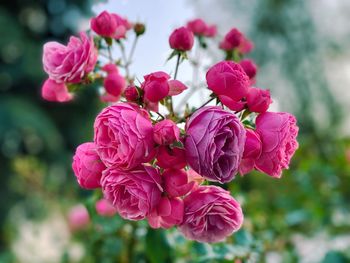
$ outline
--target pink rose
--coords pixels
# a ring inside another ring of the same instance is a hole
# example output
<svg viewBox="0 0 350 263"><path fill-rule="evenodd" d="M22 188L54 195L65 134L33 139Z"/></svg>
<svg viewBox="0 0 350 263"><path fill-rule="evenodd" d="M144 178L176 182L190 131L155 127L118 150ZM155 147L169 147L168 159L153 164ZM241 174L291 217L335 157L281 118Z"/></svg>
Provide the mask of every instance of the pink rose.
<svg viewBox="0 0 350 263"><path fill-rule="evenodd" d="M215 37L217 33L217 29L216 25L212 25L208 26L204 34L207 37Z"/></svg>
<svg viewBox="0 0 350 263"><path fill-rule="evenodd" d="M228 237L240 228L243 222L243 214L239 203L232 197L228 191L216 186L200 186L184 198L184 218L182 223L179 228L182 233L186 238L200 242L206 242L211 243L224 241L226 237Z"/></svg>
<svg viewBox="0 0 350 263"><path fill-rule="evenodd" d="M262 150L262 145L260 137L260 135L253 130L249 129L246 129L246 138L244 151L242 160L240 166L239 171L241 175L243 175L248 173L254 169L255 164L255 160L260 157Z"/></svg>
<svg viewBox="0 0 350 263"><path fill-rule="evenodd" d="M161 146L158 148L157 157L157 165L162 168L167 169L171 168L176 169L180 169L184 168L187 164L185 153L185 149L177 147L170 148L169 146Z"/></svg>
<svg viewBox="0 0 350 263"><path fill-rule="evenodd" d="M102 70L108 73L109 74L115 73L119 73L117 66L113 63L107 63L109 64L105 64L102 68Z"/></svg>
<svg viewBox="0 0 350 263"><path fill-rule="evenodd" d="M272 100L270 96L270 91L268 90L264 90L257 88L251 87L249 90L246 98L247 102L248 109L252 112L256 112L261 113L265 112L268 110L269 106L272 102Z"/></svg>
<svg viewBox="0 0 350 263"><path fill-rule="evenodd" d="M113 15L106 11L102 11L98 16L91 19L90 24L92 30L97 34L104 37L108 37L112 38L115 34L118 26L117 21Z"/></svg>
<svg viewBox="0 0 350 263"><path fill-rule="evenodd" d="M181 82L177 80L170 80L168 81L169 87L169 91L168 95L171 96L179 95L180 94L185 90L188 88Z"/></svg>
<svg viewBox="0 0 350 263"><path fill-rule="evenodd" d="M192 189L194 190L195 189L202 184L205 180L204 178L192 169L188 169L190 170L187 170L188 181L189 183L193 182L194 184Z"/></svg>
<svg viewBox="0 0 350 263"><path fill-rule="evenodd" d="M249 84L249 79L241 66L237 63L230 61L221 61L210 68L207 73L206 77L208 88L212 90L215 94L220 95L224 95L229 97L235 101L239 101L240 100L247 95Z"/></svg>
<svg viewBox="0 0 350 263"><path fill-rule="evenodd" d="M154 125L154 130L153 137L155 142L160 145L167 145L171 144L176 141L179 141L180 137L180 130L177 126L172 120L166 119L159 122Z"/></svg>
<svg viewBox="0 0 350 263"><path fill-rule="evenodd" d="M141 220L148 216L153 209L155 209L160 201L162 192L161 183L161 178L157 170L150 166L139 166L132 170L128 171L120 170L115 166L109 168L103 172L103 176L101 180L102 189L105 199L109 200L117 210L118 214L125 219L136 220Z"/></svg>
<svg viewBox="0 0 350 263"><path fill-rule="evenodd" d="M191 116L186 125L186 138L185 145L187 161L191 168L208 180L222 183L226 183L232 180L237 172L241 161L244 149L244 145L246 137L244 128L237 116L216 106L207 106L198 110Z"/></svg>
<svg viewBox="0 0 350 263"><path fill-rule="evenodd" d="M193 34L198 35L205 35L207 32L208 27L206 23L201 19L197 18L197 19L192 20L187 23L187 28L193 32Z"/></svg>
<svg viewBox="0 0 350 263"><path fill-rule="evenodd" d="M73 206L69 211L68 214L68 222L69 226L72 231L76 231L86 229L90 222L90 217L88 212L85 206L80 204L80 205Z"/></svg>
<svg viewBox="0 0 350 263"><path fill-rule="evenodd" d="M73 36L71 37L67 46L61 44L56 42L49 42L44 45L43 52L43 63L44 69L51 79L59 83L65 82L66 83L79 83L87 74L93 70L97 59L97 51L94 45L92 37L88 37L83 31L80 35L80 39Z"/></svg>
<svg viewBox="0 0 350 263"><path fill-rule="evenodd" d="M108 217L114 216L117 212L116 208L110 203L111 202L105 199L101 199L96 202L95 207L97 214Z"/></svg>
<svg viewBox="0 0 350 263"><path fill-rule="evenodd" d="M183 220L184 210L184 206L183 202L180 198L176 198L162 197L156 209L153 210L147 218L149 223L152 228L163 228L167 229L177 225L181 224Z"/></svg>
<svg viewBox="0 0 350 263"><path fill-rule="evenodd" d="M72 167L79 185L83 188L88 189L93 189L101 187L100 180L102 175L102 171L106 168L100 159L97 153L95 144L91 142L87 142L82 144L77 147L73 160Z"/></svg>
<svg viewBox="0 0 350 263"><path fill-rule="evenodd" d="M105 89L108 94L110 94L115 97L120 97L126 86L126 82L125 78L118 73L111 73L107 75L107 76L104 80L103 84Z"/></svg>
<svg viewBox="0 0 350 263"><path fill-rule="evenodd" d="M145 81L142 83L141 87L144 91L144 93L145 99L151 102L157 102L161 100L167 96L169 92L169 87L168 80L170 77L167 73L160 71L159 71L144 76Z"/></svg>
<svg viewBox="0 0 350 263"><path fill-rule="evenodd" d="M262 143L262 149L261 154L255 161L255 168L273 177L281 178L283 168L288 170L290 161L295 152L298 147L298 143L296 139L299 129L296 123L296 119L292 114L281 112L277 113L271 112L264 112L257 116L256 123L256 131L259 135Z"/></svg>
<svg viewBox="0 0 350 263"><path fill-rule="evenodd" d="M140 96L138 91L136 87L133 85L129 85L129 87L128 85L124 91L124 97L125 97L127 101L134 102L138 101Z"/></svg>
<svg viewBox="0 0 350 263"><path fill-rule="evenodd" d="M186 195L193 187L195 183L194 182L190 182L189 183L187 174L184 170L178 169L167 169L162 174L165 192L171 197L180 197Z"/></svg>
<svg viewBox="0 0 350 263"><path fill-rule="evenodd" d="M171 48L176 50L183 51L188 51L192 49L194 42L194 37L192 31L191 31L185 27L181 27L179 28L174 30L171 34L169 38L169 44Z"/></svg>
<svg viewBox="0 0 350 263"><path fill-rule="evenodd" d="M257 72L257 66L254 62L253 60L249 59L244 59L239 62L241 63L239 63L249 78L252 79L256 76Z"/></svg>
<svg viewBox="0 0 350 263"><path fill-rule="evenodd" d="M111 102L111 103L119 101L120 97L121 96L116 97L108 93L104 93L100 95L100 100L103 102L107 103Z"/></svg>
<svg viewBox="0 0 350 263"><path fill-rule="evenodd" d="M219 99L222 103L223 104L231 110L234 111L240 111L244 109L246 105L246 102L242 100L236 101L227 96L223 95L219 95L218 97Z"/></svg>
<svg viewBox="0 0 350 263"><path fill-rule="evenodd" d="M102 161L108 166L116 165L121 169L131 169L145 162L148 162L152 156L154 146L153 135L153 128L150 119L145 116L144 112L142 112L137 107L127 103L119 103L106 108L96 117L94 125L94 140L97 146L97 150Z"/></svg>
<svg viewBox="0 0 350 263"><path fill-rule="evenodd" d="M67 86L63 83L58 83L55 81L51 79L47 79L44 83L42 87L41 92L42 98L48 101L57 102L67 102L73 99L73 95L68 91Z"/></svg>

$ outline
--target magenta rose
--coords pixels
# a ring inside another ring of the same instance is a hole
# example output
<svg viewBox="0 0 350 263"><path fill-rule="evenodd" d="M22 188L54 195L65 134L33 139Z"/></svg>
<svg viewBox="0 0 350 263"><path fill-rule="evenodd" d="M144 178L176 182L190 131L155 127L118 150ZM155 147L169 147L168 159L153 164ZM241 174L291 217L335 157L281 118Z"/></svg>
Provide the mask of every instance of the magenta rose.
<svg viewBox="0 0 350 263"><path fill-rule="evenodd" d="M242 158L246 136L244 126L235 115L216 106L207 106L196 111L189 120L186 125L186 138L185 145L187 161L191 168L208 180L222 183L226 183L232 180L237 172Z"/></svg>
<svg viewBox="0 0 350 263"><path fill-rule="evenodd" d="M272 101L269 90L265 90L258 88L251 87L248 92L246 99L247 105L249 110L252 112L262 113L267 111Z"/></svg>
<svg viewBox="0 0 350 263"><path fill-rule="evenodd" d="M103 176L101 180L102 189L105 199L109 200L117 210L118 214L125 219L136 220L141 220L148 216L153 209L155 209L160 201L162 192L161 183L161 178L157 170L150 166L139 166L132 170L126 171L118 169L118 167L114 166L108 168L103 172Z"/></svg>
<svg viewBox="0 0 350 263"><path fill-rule="evenodd" d="M181 197L189 193L195 184L195 182L193 181L189 182L187 173L183 170L179 169L166 169L163 173L162 175L164 188L166 193L171 197Z"/></svg>
<svg viewBox="0 0 350 263"><path fill-rule="evenodd" d="M140 97L139 93L136 87L137 86L132 85L128 85L124 91L124 96L127 101L134 102L138 101Z"/></svg>
<svg viewBox="0 0 350 263"><path fill-rule="evenodd" d="M43 50L43 63L44 69L51 79L59 83L63 82L68 83L79 83L87 74L93 70L97 59L97 51L94 45L92 37L88 37L84 32L80 33L80 38L73 36L71 37L67 46L61 44L57 42L49 42L44 45Z"/></svg>
<svg viewBox="0 0 350 263"><path fill-rule="evenodd" d="M273 177L281 178L283 168L288 170L290 161L295 152L298 147L298 143L296 139L299 129L296 123L296 119L292 114L281 112L277 113L273 112L266 112L259 115L256 120L256 131L259 135L262 143L261 155L255 160L255 168Z"/></svg>
<svg viewBox="0 0 350 263"><path fill-rule="evenodd" d="M90 222L90 217L88 211L85 206L81 204L74 205L76 206L71 207L69 211L67 216L69 228L73 231L77 231L86 229L88 226Z"/></svg>
<svg viewBox="0 0 350 263"><path fill-rule="evenodd" d="M168 80L170 77L167 73L160 71L159 71L144 76L145 81L143 82L141 86L144 91L144 95L145 99L151 102L157 102L161 100L167 96L169 92L169 87Z"/></svg>
<svg viewBox="0 0 350 263"><path fill-rule="evenodd" d="M169 38L169 44L171 48L176 50L183 51L188 51L192 49L194 42L194 36L192 32L188 28L184 27L180 27L180 28L174 30L171 34Z"/></svg>
<svg viewBox="0 0 350 263"><path fill-rule="evenodd" d="M206 76L208 87L211 90L217 95L224 95L230 98L235 101L239 101L240 100L247 95L250 82L248 77L241 66L237 63L230 61L221 61L210 68L207 73Z"/></svg>
<svg viewBox="0 0 350 263"><path fill-rule="evenodd" d="M248 173L254 169L255 164L255 160L260 157L262 149L262 145L260 137L260 135L253 130L251 129L246 129L246 139L244 151L242 160L240 166L239 171L241 175L244 175Z"/></svg>
<svg viewBox="0 0 350 263"><path fill-rule="evenodd" d="M232 28L225 36L223 41L220 44L220 48L227 51L232 50L240 46L241 43L243 38L243 34L237 29L236 28Z"/></svg>
<svg viewBox="0 0 350 263"><path fill-rule="evenodd" d="M156 209L153 210L147 218L150 226L153 228L163 228L167 229L177 225L181 224L183 220L184 210L184 204L182 199L178 198L170 198L165 196L161 198L161 199Z"/></svg>
<svg viewBox="0 0 350 263"><path fill-rule="evenodd" d="M55 81L51 79L47 79L44 83L42 87L41 92L42 98L48 101L57 102L67 102L73 99L73 95L69 92L67 86L63 83L58 83Z"/></svg>
<svg viewBox="0 0 350 263"><path fill-rule="evenodd" d="M238 47L238 51L243 54L246 54L251 52L254 48L254 43L244 36L242 37L244 38L242 38L240 46Z"/></svg>
<svg viewBox="0 0 350 263"><path fill-rule="evenodd" d="M96 117L94 125L94 140L97 146L97 150L101 159L105 164L107 166L115 165L122 169L131 169L145 162L148 162L152 157L154 145L153 136L153 129L151 121L146 117L144 113L135 106L127 103L119 103L106 108Z"/></svg>
<svg viewBox="0 0 350 263"><path fill-rule="evenodd" d="M154 140L157 144L162 145L167 145L171 144L176 141L179 141L180 137L180 130L177 126L172 120L166 119L159 122L154 125Z"/></svg>
<svg viewBox="0 0 350 263"><path fill-rule="evenodd" d="M92 30L97 34L104 37L108 37L112 38L115 34L117 30L118 25L117 22L118 22L113 15L106 11L102 11L98 16L91 19L90 24Z"/></svg>
<svg viewBox="0 0 350 263"><path fill-rule="evenodd" d="M239 63L249 78L252 79L256 76L257 72L257 66L254 62L253 60L249 59L244 59L239 62L241 63Z"/></svg>
<svg viewBox="0 0 350 263"><path fill-rule="evenodd" d="M171 147L167 146L163 145L165 146L161 146L158 148L157 157L157 165L162 168L167 169L173 168L174 169L179 169L184 168L187 164L185 153L185 149L177 147Z"/></svg>
<svg viewBox="0 0 350 263"><path fill-rule="evenodd" d="M88 142L82 144L77 147L73 160L72 167L79 185L83 188L88 189L94 189L100 187L100 180L102 175L102 171L106 168L102 161L100 159L97 153L96 145L92 142Z"/></svg>
<svg viewBox="0 0 350 263"><path fill-rule="evenodd" d="M171 96L179 95L180 94L185 90L188 88L180 81L176 80L170 80L168 81L169 87L169 91L168 95Z"/></svg>
<svg viewBox="0 0 350 263"><path fill-rule="evenodd" d="M215 37L217 33L217 26L215 25L208 25L208 26L204 34L207 37Z"/></svg>
<svg viewBox="0 0 350 263"><path fill-rule="evenodd" d="M207 34L208 26L202 19L198 18L193 20L192 20L187 23L187 28L193 32L193 34L201 36Z"/></svg>
<svg viewBox="0 0 350 263"><path fill-rule="evenodd" d="M184 198L184 218L182 223L179 228L185 237L192 240L211 243L224 241L225 239L240 228L243 222L243 214L239 203L232 197L228 191L216 186L200 186Z"/></svg>

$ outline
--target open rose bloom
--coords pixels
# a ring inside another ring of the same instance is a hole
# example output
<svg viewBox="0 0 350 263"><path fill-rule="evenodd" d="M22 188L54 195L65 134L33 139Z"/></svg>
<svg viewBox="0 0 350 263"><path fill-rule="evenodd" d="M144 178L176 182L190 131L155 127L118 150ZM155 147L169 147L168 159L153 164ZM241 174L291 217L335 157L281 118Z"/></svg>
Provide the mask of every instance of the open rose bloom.
<svg viewBox="0 0 350 263"><path fill-rule="evenodd" d="M119 216L127 220L145 220L154 229L177 227L186 238L200 242L223 242L243 225L243 214L241 206L227 189L233 189L229 184L241 183L235 179L237 173L244 175L255 170L275 178L281 178L284 169L288 169L293 156L298 147L297 137L298 129L296 118L290 113L268 111L272 101L270 89L261 89L254 85L258 82L258 67L253 60L245 57L255 46L238 28L232 28L222 39L218 39L216 25L210 25L200 18L194 19L172 31L168 39L170 56L168 60L175 62L174 70L169 72L159 69L144 75L143 79L133 74L131 64L135 62L133 56L137 41L146 31L145 25L139 22L133 23L117 14L104 11L90 20L90 30L71 37L66 45L55 42L45 43L43 50L43 67L48 76L43 85L41 93L44 100L68 103L79 95L76 91L85 92L85 86L96 90L97 97L106 105L95 118L91 140L78 146L73 157L72 167L78 184L82 188L98 191L94 212L103 217ZM189 58L193 67L208 68L206 74L198 74L198 80L205 82L210 96L202 106L196 108L189 104L192 84L181 79L181 63ZM224 60L208 65L201 65L200 60L194 61L193 50L207 53L209 45L220 47ZM70 217L71 224L88 223L88 214L74 212ZM185 104L177 109L172 97L182 94ZM111 48L119 48L122 55L118 58ZM130 45L130 39L135 41Z"/></svg>

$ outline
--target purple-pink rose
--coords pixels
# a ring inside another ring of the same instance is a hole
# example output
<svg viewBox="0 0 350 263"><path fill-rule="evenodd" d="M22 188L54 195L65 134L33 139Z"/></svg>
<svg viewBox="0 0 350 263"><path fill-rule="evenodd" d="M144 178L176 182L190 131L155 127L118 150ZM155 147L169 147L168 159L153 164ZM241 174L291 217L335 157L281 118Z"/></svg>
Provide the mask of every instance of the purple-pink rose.
<svg viewBox="0 0 350 263"><path fill-rule="evenodd" d="M258 88L250 87L246 99L247 105L249 110L252 112L262 113L267 111L272 101L269 90L265 90Z"/></svg>
<svg viewBox="0 0 350 263"><path fill-rule="evenodd" d="M81 204L80 204L73 206L69 211L67 216L68 222L69 228L70 226L71 231L77 231L82 230L87 228L90 222L90 217L88 212L85 206Z"/></svg>
<svg viewBox="0 0 350 263"><path fill-rule="evenodd" d="M93 70L97 59L97 51L94 45L93 38L87 36L84 32L80 33L80 38L73 36L70 38L69 42L66 46L56 42L49 42L44 45L43 50L43 66L45 71L51 79L59 83L79 83L87 74Z"/></svg>
<svg viewBox="0 0 350 263"><path fill-rule="evenodd" d="M105 199L101 199L96 202L95 207L97 214L101 215L102 216L109 217L114 216L117 212L116 208L111 204L111 202Z"/></svg>
<svg viewBox="0 0 350 263"><path fill-rule="evenodd" d="M210 68L207 73L206 77L208 88L218 95L224 95L230 98L235 101L239 101L240 100L247 95L250 82L248 77L241 66L237 63L230 61L221 61Z"/></svg>
<svg viewBox="0 0 350 263"><path fill-rule="evenodd" d="M152 156L154 147L153 134L153 129L151 121L146 117L144 113L135 106L127 103L119 103L106 108L96 117L94 125L94 138L100 158L107 166L117 165L120 169L131 169L145 162L148 162Z"/></svg>
<svg viewBox="0 0 350 263"><path fill-rule="evenodd" d="M57 102L67 102L73 99L73 95L69 92L67 86L63 83L58 83L55 81L49 78L44 83L42 87L41 92L42 98L48 101Z"/></svg>
<svg viewBox="0 0 350 263"><path fill-rule="evenodd" d="M180 137L180 130L177 126L172 120L166 119L159 122L154 125L154 134L153 134L155 142L160 145L167 145L171 144L176 141L179 141Z"/></svg>
<svg viewBox="0 0 350 263"><path fill-rule="evenodd" d="M167 229L177 225L181 224L183 220L184 210L184 204L182 199L178 198L164 197L161 198L161 199L157 207L150 214L147 218L150 226L153 228L163 228Z"/></svg>
<svg viewBox="0 0 350 263"><path fill-rule="evenodd" d="M161 178L158 171L154 168L150 166L140 166L128 171L121 170L114 166L108 168L103 172L103 176L101 180L102 189L105 199L109 200L117 210L118 214L125 219L136 220L141 220L148 216L153 209L155 209L160 201L162 192L161 183Z"/></svg>
<svg viewBox="0 0 350 263"><path fill-rule="evenodd" d="M256 120L256 131L259 135L262 143L261 155L256 159L255 164L256 169L273 177L281 178L283 168L288 170L290 161L298 147L297 137L299 128L296 124L296 119L292 114L281 112L276 113L274 112L264 112L266 113L259 114Z"/></svg>
<svg viewBox="0 0 350 263"><path fill-rule="evenodd" d="M195 184L195 182L193 181L189 182L187 173L184 170L180 169L168 169L164 171L162 175L163 179L163 183L165 192L171 197L181 197L189 193Z"/></svg>
<svg viewBox="0 0 350 263"><path fill-rule="evenodd" d="M211 243L224 241L225 239L240 228L243 222L243 214L240 204L232 197L228 191L216 186L200 186L184 198L184 218L182 223L179 228L185 237L192 240Z"/></svg>
<svg viewBox="0 0 350 263"><path fill-rule="evenodd" d="M144 76L145 81L143 82L141 86L144 91L144 95L145 99L151 102L157 102L161 100L167 96L169 92L169 87L168 80L170 77L167 73L160 71L159 71Z"/></svg>
<svg viewBox="0 0 350 263"><path fill-rule="evenodd" d="M92 142L88 142L82 144L77 147L73 160L72 167L79 185L83 188L88 189L93 189L101 187L100 180L102 175L102 171L106 168L102 161L101 161L96 149L96 145Z"/></svg>
<svg viewBox="0 0 350 263"><path fill-rule="evenodd" d="M180 27L180 28L174 30L171 34L169 38L169 44L171 48L176 50L183 51L188 51L192 49L194 42L194 36L192 32L188 28L184 27Z"/></svg>
<svg viewBox="0 0 350 263"><path fill-rule="evenodd" d="M216 106L208 106L200 109L195 112L188 121L186 125L186 138L185 145L187 161L191 168L208 180L226 183L232 180L237 172L242 158L246 136L244 127L237 116Z"/></svg>

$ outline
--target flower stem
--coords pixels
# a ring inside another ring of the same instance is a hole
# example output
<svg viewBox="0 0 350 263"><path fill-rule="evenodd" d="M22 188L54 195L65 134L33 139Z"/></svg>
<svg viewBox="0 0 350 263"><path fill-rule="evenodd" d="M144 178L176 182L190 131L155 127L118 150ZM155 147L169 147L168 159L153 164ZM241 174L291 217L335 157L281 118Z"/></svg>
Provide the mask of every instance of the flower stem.
<svg viewBox="0 0 350 263"><path fill-rule="evenodd" d="M110 63L113 63L113 59L111 47L110 45L107 46L108 52L108 57L110 61Z"/></svg>
<svg viewBox="0 0 350 263"><path fill-rule="evenodd" d="M177 57L176 68L175 66L174 80L176 80L179 67L181 55L180 52Z"/></svg>
<svg viewBox="0 0 350 263"><path fill-rule="evenodd" d="M128 58L127 62L126 62L128 66L131 64L131 61L134 54L138 38L137 34L136 36L132 44L132 45Z"/></svg>

